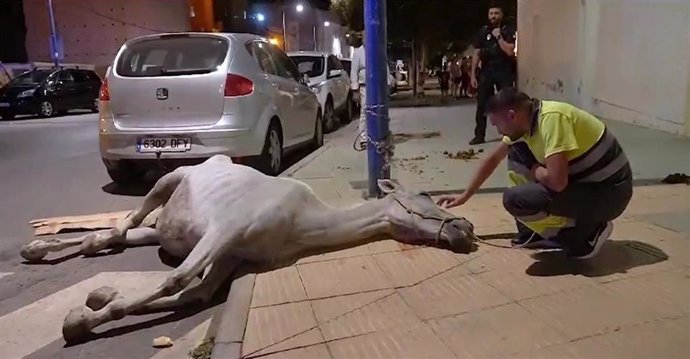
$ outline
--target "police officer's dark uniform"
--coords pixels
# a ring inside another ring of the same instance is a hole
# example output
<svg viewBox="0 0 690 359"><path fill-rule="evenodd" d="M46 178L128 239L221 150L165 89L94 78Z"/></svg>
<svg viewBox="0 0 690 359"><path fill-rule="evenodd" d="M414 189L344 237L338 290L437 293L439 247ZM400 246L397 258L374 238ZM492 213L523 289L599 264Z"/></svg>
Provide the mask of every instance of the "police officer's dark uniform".
<svg viewBox="0 0 690 359"><path fill-rule="evenodd" d="M496 26L485 25L479 32L473 44L475 48L480 50L481 70L478 77L477 102L475 136L471 143L483 143L485 139L487 118L485 113L487 100L494 94L494 84L497 88L497 91L505 87L514 86L515 78L515 58L506 54L501 48L496 38L492 35L492 31ZM515 29L510 25L500 24L501 36L508 43L515 43Z"/></svg>

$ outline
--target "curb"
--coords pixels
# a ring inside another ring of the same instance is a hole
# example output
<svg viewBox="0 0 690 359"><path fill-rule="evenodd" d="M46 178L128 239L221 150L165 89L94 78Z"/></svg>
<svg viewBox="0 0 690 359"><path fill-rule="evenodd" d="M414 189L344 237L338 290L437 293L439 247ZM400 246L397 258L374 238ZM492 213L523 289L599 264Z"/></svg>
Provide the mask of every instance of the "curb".
<svg viewBox="0 0 690 359"><path fill-rule="evenodd" d="M241 271L238 276L234 278L220 317L214 342L214 346L211 359L240 359L242 354L242 348L256 277L256 273L248 273ZM278 177L290 177L295 173L306 166L315 159L333 146L329 144L324 145L296 163L281 173Z"/></svg>
<svg viewBox="0 0 690 359"><path fill-rule="evenodd" d="M214 347L212 353L212 359L237 359L241 358L241 348L244 336L256 277L256 273L246 273L234 278L224 306L214 343Z"/></svg>

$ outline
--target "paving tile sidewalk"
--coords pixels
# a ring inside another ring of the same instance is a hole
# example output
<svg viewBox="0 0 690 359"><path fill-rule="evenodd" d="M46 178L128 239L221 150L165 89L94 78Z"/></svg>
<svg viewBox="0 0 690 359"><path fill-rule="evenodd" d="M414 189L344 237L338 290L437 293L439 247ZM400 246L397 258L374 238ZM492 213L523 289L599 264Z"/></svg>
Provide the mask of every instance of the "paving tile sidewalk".
<svg viewBox="0 0 690 359"><path fill-rule="evenodd" d="M337 252L305 258L293 266L257 275L241 351L244 358L495 358L499 357L588 358L681 358L690 347L687 333L690 321L690 185L659 185L636 187L632 203L616 225L612 238L595 260L579 263L564 261L556 254L483 246L468 256L433 248L408 246L389 240ZM349 126L331 139L327 147L294 168L290 175L309 184L320 198L332 205L347 207L363 202L359 189L351 185L364 179L364 154L348 150L355 132ZM421 169L394 168L394 176L405 186L426 190L463 189L463 179L477 161L442 160L434 151L450 150L450 141L441 138L400 142L398 157L430 155L424 160L412 161ZM515 231L512 219L504 211L499 193L480 194L454 212L471 220L480 235ZM406 109L394 111L393 131L412 133L449 129L437 121L412 121L431 109ZM635 173L653 179L669 172L690 171L680 168L666 169L652 162ZM469 133L455 132L457 143L465 143ZM502 186L499 172L491 181L497 188ZM451 107L449 111L463 113L464 109ZM678 147L690 144L679 139ZM449 169L455 162L460 169Z"/></svg>
<svg viewBox="0 0 690 359"><path fill-rule="evenodd" d="M488 126L487 139L491 142L473 148L484 153L477 153L477 159L467 160L449 159L443 152L454 153L471 148L466 144L473 136L475 107L473 101L461 100L459 106L411 108L394 108L390 110L390 130L396 135L394 161L392 165L392 177L407 187L422 189L433 193L454 192L466 188L482 158L495 146L500 137L493 126ZM686 158L690 150L690 139L615 121L607 121L608 127L620 140L632 165L637 182L655 182L671 173L680 172L690 174L690 161ZM346 182L358 189L365 189L367 176L365 152L357 152L352 149L357 135L357 123L352 123L338 131L328 144L328 148L320 152L318 156L293 167L288 175L299 180L336 179ZM506 186L506 168L502 166L486 181L484 189L497 190Z"/></svg>

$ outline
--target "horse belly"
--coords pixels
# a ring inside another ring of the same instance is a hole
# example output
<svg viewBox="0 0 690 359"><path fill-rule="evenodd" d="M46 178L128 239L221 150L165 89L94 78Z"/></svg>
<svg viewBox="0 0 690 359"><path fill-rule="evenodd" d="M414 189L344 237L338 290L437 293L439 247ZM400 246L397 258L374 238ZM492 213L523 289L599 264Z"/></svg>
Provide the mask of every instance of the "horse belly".
<svg viewBox="0 0 690 359"><path fill-rule="evenodd" d="M203 235L203 231L199 228L200 226L189 216L168 210L164 207L156 223L156 229L160 236L160 244L163 249L172 255L179 258L184 258L192 251Z"/></svg>

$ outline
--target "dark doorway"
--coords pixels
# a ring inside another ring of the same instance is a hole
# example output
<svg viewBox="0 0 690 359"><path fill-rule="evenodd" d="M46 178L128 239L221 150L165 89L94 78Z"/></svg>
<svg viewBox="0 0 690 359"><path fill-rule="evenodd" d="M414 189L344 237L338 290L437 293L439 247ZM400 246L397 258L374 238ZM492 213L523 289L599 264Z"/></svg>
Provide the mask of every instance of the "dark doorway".
<svg viewBox="0 0 690 359"><path fill-rule="evenodd" d="M0 62L13 63L24 63L28 61L28 58L25 46L26 30L23 2L22 0L5 0L0 2Z"/></svg>

